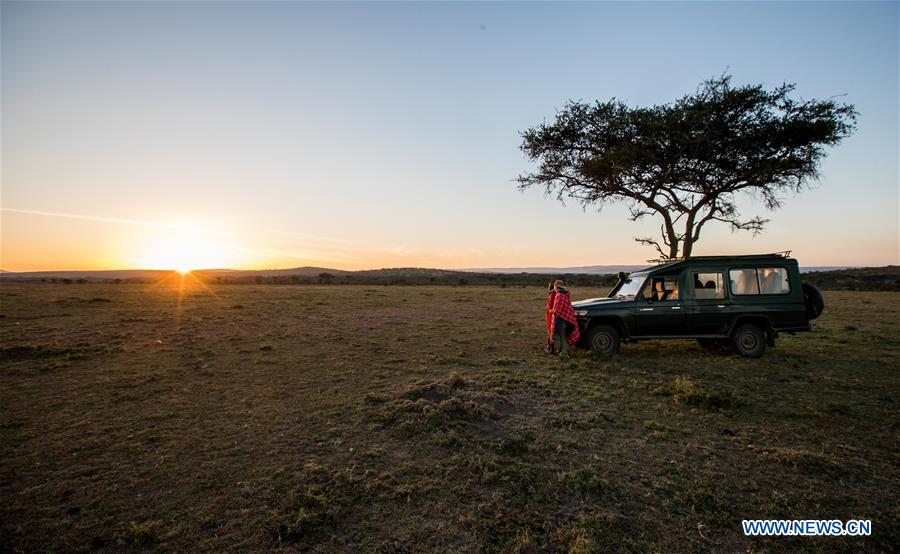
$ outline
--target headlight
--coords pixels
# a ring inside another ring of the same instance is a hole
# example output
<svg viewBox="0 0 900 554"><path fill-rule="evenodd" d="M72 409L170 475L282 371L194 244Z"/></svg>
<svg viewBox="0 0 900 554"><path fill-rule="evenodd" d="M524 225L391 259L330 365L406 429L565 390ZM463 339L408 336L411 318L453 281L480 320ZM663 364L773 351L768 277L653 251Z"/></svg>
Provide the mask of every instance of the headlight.
<svg viewBox="0 0 900 554"><path fill-rule="evenodd" d="M574 314L578 317L583 317L587 315L587 310L576 310Z"/></svg>

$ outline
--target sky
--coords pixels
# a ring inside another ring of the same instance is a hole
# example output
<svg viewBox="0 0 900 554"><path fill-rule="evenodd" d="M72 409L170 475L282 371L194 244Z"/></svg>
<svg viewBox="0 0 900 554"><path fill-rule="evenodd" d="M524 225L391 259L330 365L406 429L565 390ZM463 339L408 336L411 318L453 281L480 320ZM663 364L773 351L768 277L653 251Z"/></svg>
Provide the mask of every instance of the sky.
<svg viewBox="0 0 900 554"><path fill-rule="evenodd" d="M654 249L636 244L632 237L657 234L658 222L630 223L624 204L585 209L572 202L563 205L537 189L518 191L515 177L535 167L519 149L522 130L552 119L567 100L620 100L635 106L662 104L695 91L701 81L728 72L736 85L796 83L797 98L839 98L857 107L859 129L824 159L821 179L803 194L785 196L783 208L769 213L753 198L741 198L741 213L773 219L763 234L732 233L727 226L707 227L693 254L738 254L790 250L803 266L900 264L898 64L898 2L482 3L2 2L0 11L0 268L8 271L135 268L282 268L312 265L342 269L405 267L464 268L638 264L655 257Z"/></svg>

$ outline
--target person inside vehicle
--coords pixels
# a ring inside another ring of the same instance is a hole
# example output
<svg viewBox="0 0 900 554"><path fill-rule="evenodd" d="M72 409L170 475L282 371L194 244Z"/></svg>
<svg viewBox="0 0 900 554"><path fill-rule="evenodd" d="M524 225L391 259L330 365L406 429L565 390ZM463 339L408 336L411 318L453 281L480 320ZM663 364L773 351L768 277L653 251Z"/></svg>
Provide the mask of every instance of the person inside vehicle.
<svg viewBox="0 0 900 554"><path fill-rule="evenodd" d="M665 300L667 296L667 292L664 287L664 283L663 280L656 280L655 283L655 291L653 297L653 301L661 301Z"/></svg>
<svg viewBox="0 0 900 554"><path fill-rule="evenodd" d="M779 274L777 270L772 268L767 268L762 270L762 276L761 280L762 288L761 294L780 294L782 290L781 282Z"/></svg>
<svg viewBox="0 0 900 554"><path fill-rule="evenodd" d="M679 290L677 281L673 284L673 288L670 292L668 296L669 300L678 300L679 298Z"/></svg>

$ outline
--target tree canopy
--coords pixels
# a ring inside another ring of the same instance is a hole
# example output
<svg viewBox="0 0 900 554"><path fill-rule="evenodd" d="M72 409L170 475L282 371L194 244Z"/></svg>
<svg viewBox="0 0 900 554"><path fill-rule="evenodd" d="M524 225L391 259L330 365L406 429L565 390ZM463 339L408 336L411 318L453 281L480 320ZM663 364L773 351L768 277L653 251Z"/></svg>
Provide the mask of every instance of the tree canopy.
<svg viewBox="0 0 900 554"><path fill-rule="evenodd" d="M538 186L561 201L572 198L586 207L620 201L628 203L632 221L652 215L661 219L660 236L634 239L643 244L654 246L663 258L690 256L704 226L711 221L725 222L734 230L761 232L768 220L758 216L745 218L739 213L736 201L739 192L758 197L769 211L779 207L784 193L801 191L819 176L819 167L828 147L833 147L854 132L857 113L854 106L833 100L804 100L792 98L794 84L785 84L768 91L762 85L732 86L731 77L724 75L701 83L696 92L667 104L633 108L615 99L592 103L569 101L556 115L555 120L523 131L521 150L538 165L536 171L518 176L520 190Z"/></svg>

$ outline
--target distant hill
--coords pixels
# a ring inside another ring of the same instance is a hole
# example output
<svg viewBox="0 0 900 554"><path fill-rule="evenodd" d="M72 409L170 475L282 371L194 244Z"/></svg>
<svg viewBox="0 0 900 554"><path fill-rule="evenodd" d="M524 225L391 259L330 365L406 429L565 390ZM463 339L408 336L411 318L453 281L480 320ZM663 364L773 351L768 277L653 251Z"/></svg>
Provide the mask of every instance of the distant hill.
<svg viewBox="0 0 900 554"><path fill-rule="evenodd" d="M0 280L18 280L65 279L76 280L81 279L91 281L103 281L111 279L148 281L155 281L173 272L169 270L73 270L71 271L53 271L19 272L4 271L0 272Z"/></svg>
<svg viewBox="0 0 900 554"><path fill-rule="evenodd" d="M886 291L900 291L900 266L886 266L884 267L872 267L845 269L829 271L817 271L804 274L803 281L822 289L835 290L863 290Z"/></svg>
<svg viewBox="0 0 900 554"><path fill-rule="evenodd" d="M283 270L261 271L195 271L195 275L208 282L224 283L291 284L377 284L400 285L497 285L502 286L535 285L544 286L550 281L563 277L573 285L582 286L611 286L617 280L611 275L601 275L562 273L542 274L508 274L475 272L429 268L391 268L351 271L305 267Z"/></svg>
<svg viewBox="0 0 900 554"><path fill-rule="evenodd" d="M394 285L452 285L545 286L549 281L562 278L574 286L610 286L616 283L616 271L633 271L637 266L587 266L567 268L526 268L530 271L515 271L511 268L501 271L449 270L430 268L387 268L372 270L349 271L317 267L302 267L285 269L257 270L208 269L191 272L193 276L205 282L220 284L349 284ZM873 290L900 291L900 265L874 268L852 268L822 271L818 268L807 268L802 280L820 288L831 290ZM153 283L174 276L172 270L108 270L94 271L1 272L0 277L1 282L122 283Z"/></svg>
<svg viewBox="0 0 900 554"><path fill-rule="evenodd" d="M509 268L481 268L465 269L460 271L509 274L507 273L531 273L550 274L557 273L580 274L615 274L619 272L624 272L628 273L640 270L653 264L646 263L641 265L609 265L587 266L563 267L531 267ZM809 266L811 267L800 267L801 272L824 271L828 271L846 269L852 269L852 267L846 266Z"/></svg>
<svg viewBox="0 0 900 554"><path fill-rule="evenodd" d="M508 268L478 268L466 269L460 270L468 272L509 274L516 273L528 273L551 274L559 273L578 274L595 274L599 275L608 274L616 274L620 272L630 273L644 268L651 264L644 264L640 265L607 265L587 266L565 267L530 267Z"/></svg>
<svg viewBox="0 0 900 554"><path fill-rule="evenodd" d="M300 267L291 269L253 270L211 269L190 272L193 276L205 282L221 284L375 284L398 285L480 285L513 286L526 285L545 286L550 281L564 277L573 286L610 286L616 282L615 275L589 274L579 274L567 272L514 274L486 273L428 268L391 268L351 271L317 267ZM153 283L173 276L174 272L170 270L110 270L106 271L75 271L9 272L0 274L0 282L123 283Z"/></svg>

